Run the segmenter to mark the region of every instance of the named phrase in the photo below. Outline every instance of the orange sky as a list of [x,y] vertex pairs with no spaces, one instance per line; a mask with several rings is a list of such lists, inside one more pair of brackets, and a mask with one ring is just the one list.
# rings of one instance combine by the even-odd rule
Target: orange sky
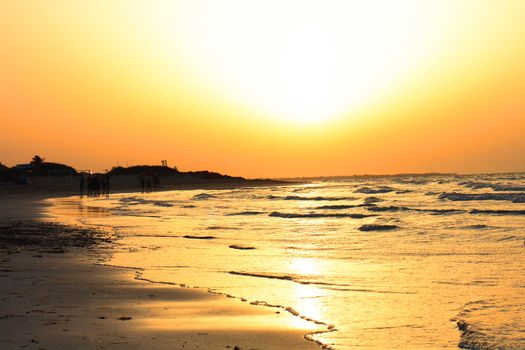
[[100,1],[18,1],[0,1],[0,162],[10,165],[27,161],[35,154],[82,169],[102,170],[118,164],[159,164],[162,158],[182,170],[209,170],[250,177],[312,176],[412,172],[480,172],[525,171],[525,0],[425,1],[413,0],[385,1]]

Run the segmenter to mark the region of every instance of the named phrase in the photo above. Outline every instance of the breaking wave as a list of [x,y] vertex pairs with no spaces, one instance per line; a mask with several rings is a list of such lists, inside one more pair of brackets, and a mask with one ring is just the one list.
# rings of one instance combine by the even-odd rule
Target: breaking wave
[[462,185],[468,188],[475,189],[480,189],[489,188],[495,191],[501,192],[504,191],[525,191],[525,186],[520,186],[501,184],[496,184],[481,182],[463,182],[459,184]]
[[226,214],[226,216],[252,216],[259,215],[263,214],[263,212],[257,211],[244,211],[240,212],[230,213]]
[[326,205],[317,207],[314,209],[321,209],[321,210],[325,209],[338,210],[349,209],[353,208],[362,207],[366,205],[360,204],[358,205]]
[[215,198],[215,196],[211,194],[205,193],[201,193],[196,195],[191,199],[196,200],[206,200],[211,198]]
[[391,212],[402,211],[411,210],[410,208],[404,207],[393,206],[383,207],[376,206],[372,206],[367,208],[368,211],[379,212]]
[[470,201],[493,200],[510,201],[514,203],[525,203],[525,193],[489,193],[473,194],[469,193],[445,192],[438,197],[443,200],[445,199],[453,201]]
[[383,199],[376,197],[372,196],[364,199],[364,204],[370,205],[369,204],[385,201]]
[[231,245],[228,247],[232,249],[243,250],[252,250],[256,249],[255,247],[251,246],[238,245],[234,244],[235,245]]
[[268,195],[267,197],[268,199],[287,200],[309,201],[333,201],[350,200],[354,200],[357,198],[347,197],[332,197],[318,196],[314,197],[300,196],[280,196]]
[[468,212],[471,214],[484,214],[503,215],[525,215],[525,210],[485,210],[473,209]]
[[208,230],[235,230],[240,229],[235,227],[221,226],[209,226],[205,228]]
[[268,215],[272,217],[289,218],[352,218],[359,219],[374,216],[376,215],[370,215],[354,213],[287,213],[277,212],[273,212]]
[[413,292],[383,290],[379,290],[363,288],[356,288],[351,284],[335,283],[331,283],[320,281],[309,280],[307,276],[290,274],[266,273],[257,273],[234,271],[229,271],[228,274],[243,276],[261,278],[283,280],[305,285],[314,285],[320,288],[324,289],[340,291],[360,292],[367,293],[392,294],[413,294]]
[[184,235],[183,238],[190,239],[207,240],[215,239],[217,238],[216,236],[204,235]]
[[370,206],[366,208],[368,211],[377,212],[389,212],[406,211],[410,211],[425,212],[430,213],[435,215],[454,214],[458,214],[465,213],[467,210],[455,209],[424,209],[404,207],[392,206],[385,207],[375,206]]
[[120,199],[119,198],[119,202],[124,205],[127,206],[139,205],[143,204],[147,205],[149,204],[157,206],[166,207],[170,207],[174,206],[173,202],[172,201],[160,200],[149,200],[144,198],[136,197],[125,197]]
[[390,187],[386,186],[382,186],[375,188],[367,187],[363,187],[358,189],[353,192],[357,193],[370,194],[375,194],[392,192],[395,190],[394,189]]
[[[457,347],[461,349],[480,350],[524,350],[522,330],[517,319],[508,318],[507,314],[510,309],[519,312],[521,307],[519,304],[513,305],[506,305],[502,308],[497,306],[486,300],[480,300],[466,303],[461,312],[454,318],[451,321],[455,322],[457,328],[460,333],[460,340]],[[477,322],[469,321],[474,317],[480,317]],[[515,329],[517,332],[507,332],[508,328]]]
[[365,224],[358,228],[358,230],[363,231],[388,231],[395,230],[399,228],[399,226],[395,225],[388,225],[370,224]]

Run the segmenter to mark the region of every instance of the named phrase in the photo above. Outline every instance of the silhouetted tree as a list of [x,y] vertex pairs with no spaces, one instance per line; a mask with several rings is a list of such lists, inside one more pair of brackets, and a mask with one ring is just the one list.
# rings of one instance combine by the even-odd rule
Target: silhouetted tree
[[31,163],[34,167],[36,167],[42,165],[42,164],[45,160],[46,159],[39,156],[40,155],[36,155],[32,158]]

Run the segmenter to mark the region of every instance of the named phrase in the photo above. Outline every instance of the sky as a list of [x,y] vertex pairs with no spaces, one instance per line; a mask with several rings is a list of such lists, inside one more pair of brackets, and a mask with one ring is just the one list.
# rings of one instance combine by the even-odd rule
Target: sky
[[36,153],[51,161],[69,164],[80,170],[100,171],[118,165],[159,164],[162,159],[182,170],[210,170],[244,177],[282,177],[429,172],[452,172],[465,173],[525,171],[525,0],[377,0],[363,1],[151,0],[31,1],[0,1],[0,162],[10,166],[29,161]]

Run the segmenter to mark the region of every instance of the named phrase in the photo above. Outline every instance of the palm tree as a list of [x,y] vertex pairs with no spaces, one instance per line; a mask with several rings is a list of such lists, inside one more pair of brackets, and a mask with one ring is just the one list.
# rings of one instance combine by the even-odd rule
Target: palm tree
[[36,167],[42,164],[45,160],[46,159],[39,156],[40,155],[36,155],[32,158],[31,163],[34,167]]

